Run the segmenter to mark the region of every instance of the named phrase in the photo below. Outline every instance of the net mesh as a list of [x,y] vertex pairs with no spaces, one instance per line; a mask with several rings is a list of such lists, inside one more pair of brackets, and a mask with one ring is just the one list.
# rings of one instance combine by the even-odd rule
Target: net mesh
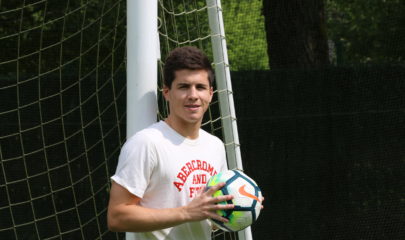
[[[245,172],[257,181],[266,198],[264,210],[252,229],[254,239],[402,239],[405,234],[404,199],[404,112],[405,106],[404,33],[404,5],[402,0],[380,1],[325,1],[331,67],[327,69],[303,69],[268,70],[262,0],[229,0],[222,3],[228,49],[235,99]],[[15,0],[0,2],[0,44],[3,50],[0,59],[0,239],[124,239],[124,234],[108,233],[105,220],[109,177],[115,171],[120,147],[125,139],[125,1],[95,1]],[[205,1],[188,0],[160,0],[159,5],[159,28],[162,59],[176,46],[195,45],[205,50],[212,60]],[[204,128],[218,136],[222,135],[218,106],[218,89],[212,107],[204,120]],[[160,119],[168,114],[159,90]],[[289,10],[287,19],[297,19],[299,15]],[[221,238],[232,239],[217,232]]]
[[0,65],[1,78],[0,89],[1,102],[0,113],[1,130],[0,143],[1,169],[0,174],[0,239],[112,239],[119,236],[106,230],[106,208],[108,200],[109,177],[115,169],[118,154],[125,137],[125,1],[32,1],[0,1],[1,32],[0,43],[2,50]]
[[[0,44],[6,47],[0,61],[1,78],[0,93],[1,98],[0,119],[1,124],[0,147],[1,166],[0,177],[0,239],[122,239],[126,235],[109,232],[106,225],[106,217],[109,189],[109,178],[115,170],[121,145],[125,142],[126,109],[125,52],[126,1],[70,1],[26,1],[0,2],[0,18],[5,24],[1,26]],[[212,58],[211,42],[206,1],[165,1],[159,2],[159,28],[161,52],[161,59],[165,59],[168,52],[178,46],[193,45],[202,49]],[[215,90],[213,101],[203,121],[203,128],[222,138],[222,126],[219,108],[218,90]],[[167,107],[161,93],[163,77],[159,73],[159,119],[168,115]],[[227,234],[218,231],[213,234],[214,239],[237,239],[236,234]],[[164,61],[160,61],[159,68],[163,67]]]

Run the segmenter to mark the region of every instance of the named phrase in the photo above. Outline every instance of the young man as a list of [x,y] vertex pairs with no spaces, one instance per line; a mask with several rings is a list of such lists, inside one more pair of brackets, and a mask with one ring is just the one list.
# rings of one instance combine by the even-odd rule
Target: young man
[[201,129],[202,118],[210,103],[213,95],[213,71],[207,57],[198,49],[194,47],[182,47],[174,50],[169,54],[164,67],[164,83],[163,94],[169,105],[170,112],[167,118],[139,132],[127,140],[121,151],[116,172],[113,178],[108,209],[108,225],[111,231],[120,231],[131,232],[135,239],[199,239],[210,239],[211,233],[211,227],[207,219],[212,218],[227,223],[227,219],[220,217],[215,211],[221,209],[233,209],[233,204],[217,204],[215,203],[231,200],[232,196],[211,197],[213,193],[222,187],[223,183],[204,191],[205,184],[211,176],[227,169],[224,146],[221,140]]

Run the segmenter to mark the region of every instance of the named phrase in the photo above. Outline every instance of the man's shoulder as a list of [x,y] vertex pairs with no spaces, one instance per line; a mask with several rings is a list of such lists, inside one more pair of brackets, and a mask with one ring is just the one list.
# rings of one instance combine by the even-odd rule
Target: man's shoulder
[[212,142],[216,144],[221,144],[221,145],[223,144],[222,140],[218,137],[208,132],[203,129],[200,129],[200,136],[206,141]]
[[139,131],[127,139],[127,144],[129,144],[135,142],[140,142],[151,143],[157,140],[161,137],[163,136],[163,127],[161,122],[157,122]]
[[154,123],[146,128],[142,130],[137,133],[138,134],[143,137],[147,137],[150,136],[154,137],[161,136],[163,131],[165,131],[165,127],[162,121],[160,121],[155,123]]

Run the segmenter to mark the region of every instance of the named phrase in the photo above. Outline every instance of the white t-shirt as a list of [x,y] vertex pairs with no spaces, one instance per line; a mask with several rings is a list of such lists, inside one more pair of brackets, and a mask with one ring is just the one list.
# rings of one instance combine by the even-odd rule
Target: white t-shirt
[[[209,178],[217,173],[227,169],[225,149],[221,140],[201,129],[198,138],[193,140],[185,138],[179,134],[162,120],[139,132],[127,140],[121,151],[116,172],[112,179],[133,194],[141,198],[140,205],[149,208],[173,208],[183,206],[190,202],[200,189],[204,188]],[[146,233],[133,233],[134,239],[173,239],[178,240],[185,239],[190,240],[211,239],[211,227],[207,220],[203,221],[185,223],[174,227]]]

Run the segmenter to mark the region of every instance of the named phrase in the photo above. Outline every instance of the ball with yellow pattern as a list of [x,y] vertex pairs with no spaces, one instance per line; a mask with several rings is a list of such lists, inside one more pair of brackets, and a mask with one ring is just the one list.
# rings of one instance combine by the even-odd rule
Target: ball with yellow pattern
[[225,195],[231,195],[235,198],[226,202],[221,202],[217,204],[234,204],[235,208],[228,210],[218,210],[217,214],[229,220],[229,222],[225,223],[212,219],[209,220],[217,227],[228,232],[234,232],[242,230],[249,226],[256,221],[260,213],[262,194],[260,189],[254,180],[241,171],[239,170],[230,170],[221,172],[211,177],[207,184],[207,189],[221,182],[225,182],[225,186],[213,194],[214,197]]

